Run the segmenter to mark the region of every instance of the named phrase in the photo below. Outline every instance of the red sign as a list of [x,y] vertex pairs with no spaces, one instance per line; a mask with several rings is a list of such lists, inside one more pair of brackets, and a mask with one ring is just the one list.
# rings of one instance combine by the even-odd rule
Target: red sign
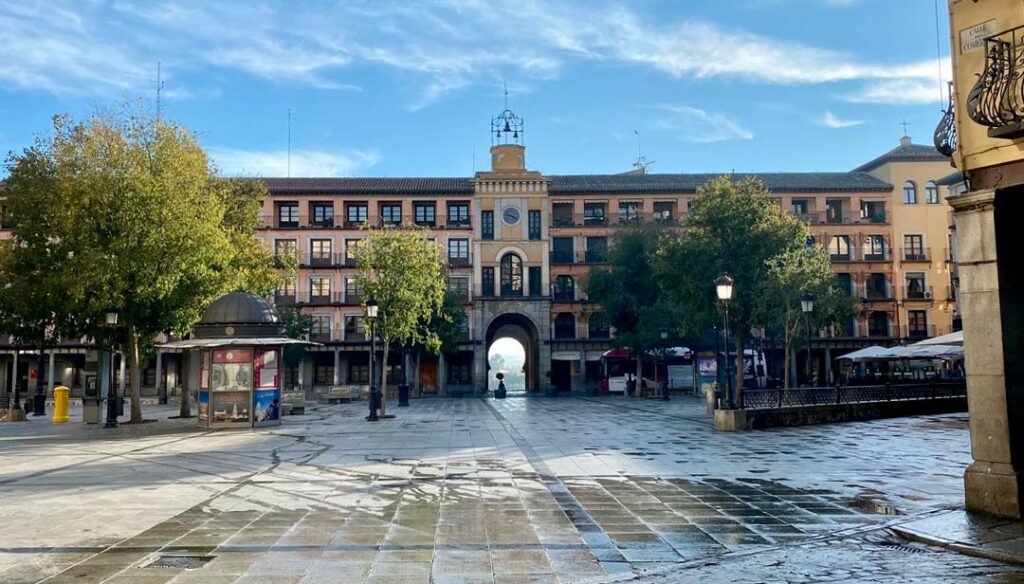
[[213,351],[213,363],[250,363],[252,358],[252,353],[251,349],[242,349],[233,348],[229,349],[222,349]]

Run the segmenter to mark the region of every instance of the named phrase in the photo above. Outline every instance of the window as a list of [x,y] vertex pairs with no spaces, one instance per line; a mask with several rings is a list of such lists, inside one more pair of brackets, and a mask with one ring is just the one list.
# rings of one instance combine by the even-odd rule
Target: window
[[906,275],[906,299],[925,299],[929,297],[925,282],[925,274],[922,272],[908,272]]
[[482,211],[481,216],[481,238],[484,240],[493,240],[494,236],[494,213],[492,209],[488,211]]
[[334,227],[334,222],[333,203],[311,203],[312,219],[312,225],[316,227]]
[[276,296],[281,297],[289,297],[294,300],[294,296],[296,295],[296,284],[294,279],[288,279],[283,282],[281,286],[277,289]]
[[864,238],[862,246],[863,259],[866,261],[881,261],[886,259],[886,243],[884,237],[880,235],[869,235]]
[[367,221],[368,213],[368,206],[364,203],[355,203],[346,205],[346,222],[347,226],[352,227],[363,225]]
[[889,298],[887,281],[885,275],[881,273],[873,273],[868,275],[867,281],[865,287],[865,296],[867,299],[878,300],[888,299]]
[[559,313],[555,319],[554,324],[554,339],[576,339],[576,324],[575,317],[570,313]]
[[317,385],[333,385],[334,381],[334,368],[333,363],[320,362],[316,362],[314,368],[314,378],[313,383]]
[[904,261],[923,261],[927,260],[927,253],[923,246],[923,236],[919,234],[911,234],[909,235],[904,235]]
[[331,316],[329,315],[318,314],[311,316],[310,335],[322,337],[325,336],[329,337],[331,330]]
[[495,286],[494,267],[483,267],[481,275],[481,295],[487,297],[494,296],[495,290]]
[[842,207],[842,200],[826,200],[826,222],[833,224],[840,224],[849,222],[844,215]]
[[917,188],[915,183],[911,181],[906,181],[903,185],[903,204],[917,204]]
[[328,239],[313,239],[310,241],[311,249],[311,260],[310,264],[314,266],[325,266],[331,264],[332,252],[332,240]]
[[794,215],[802,216],[809,214],[809,205],[807,200],[803,199],[793,199],[791,205],[791,210]]
[[619,221],[622,222],[639,220],[642,207],[641,203],[637,201],[619,201]]
[[868,320],[868,335],[871,337],[885,337],[889,336],[889,313],[876,311],[871,313]]
[[574,223],[573,219],[574,205],[570,202],[557,202],[552,204],[552,226],[572,226]]
[[448,220],[447,225],[450,227],[470,227],[469,210],[469,203],[448,203]]
[[288,257],[295,258],[297,253],[297,241],[293,239],[287,240],[275,240],[274,255],[278,257]]
[[10,229],[12,226],[12,221],[13,217],[11,212],[7,205],[0,205],[0,228],[6,229]]
[[584,202],[584,225],[604,225],[606,222],[606,210],[607,204],[604,202]]
[[833,236],[830,241],[829,246],[829,250],[830,256],[833,261],[847,261],[851,260],[850,252],[849,237],[847,236]]
[[869,223],[885,223],[886,219],[885,206],[884,202],[876,201],[862,201],[861,206],[861,217]]
[[586,238],[586,246],[585,258],[587,263],[601,263],[607,261],[608,251],[608,241],[606,236],[591,236]]
[[363,317],[356,315],[347,315],[345,318],[345,340],[350,341],[359,341],[366,340]]
[[588,321],[588,338],[595,339],[606,339],[610,338],[610,331],[607,320],[607,316],[603,313],[599,312],[591,315]]
[[369,383],[369,364],[349,364],[349,374],[348,383]]
[[522,261],[520,257],[513,253],[506,253],[501,260],[501,296],[523,296],[523,282]]
[[350,266],[355,266],[357,262],[357,258],[356,255],[358,247],[364,244],[365,239],[345,239],[345,265]]
[[853,295],[853,284],[852,277],[850,273],[837,273],[836,277],[838,285],[838,288],[842,290],[848,294]]
[[449,383],[457,385],[469,385],[471,382],[471,365],[463,363],[455,363],[448,366],[449,376]]
[[528,210],[528,236],[529,240],[537,241],[541,239],[542,228],[541,227],[541,210]]
[[381,225],[400,225],[402,222],[402,208],[401,204],[395,203],[382,203],[380,209]]
[[572,237],[555,237],[551,239],[551,263],[556,264],[570,264],[574,263],[574,249],[573,251],[574,242]]
[[430,226],[434,226],[436,222],[435,214],[436,210],[434,203],[418,203],[414,205],[414,220],[417,225]]
[[560,275],[556,277],[553,293],[555,301],[571,301],[575,299],[575,290],[573,277],[568,275]]
[[908,317],[908,337],[915,338],[925,338],[928,336],[927,311],[923,310],[910,310],[907,315]]
[[470,280],[466,277],[448,277],[448,291],[457,298],[461,302],[469,302]]
[[310,302],[329,302],[331,291],[331,278],[324,276],[314,276],[310,278]]
[[938,186],[933,181],[928,181],[925,186],[925,202],[928,204],[935,204],[939,203],[939,195]]
[[293,228],[299,226],[299,207],[297,203],[283,203],[278,206],[278,227],[283,228]]
[[362,300],[362,290],[358,284],[358,280],[354,277],[345,277],[345,300],[347,304],[360,304]]
[[542,296],[542,283],[541,266],[530,266],[528,269],[528,283],[530,296],[537,297]]
[[672,222],[675,212],[675,203],[670,201],[654,202],[654,217],[655,221],[664,222]]
[[449,265],[452,267],[465,267],[470,265],[469,254],[469,239],[448,239],[448,253]]

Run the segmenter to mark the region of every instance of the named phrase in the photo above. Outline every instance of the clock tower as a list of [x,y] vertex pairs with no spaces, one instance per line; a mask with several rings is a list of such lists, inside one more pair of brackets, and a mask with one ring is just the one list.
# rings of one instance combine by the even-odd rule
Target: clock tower
[[506,107],[491,123],[491,170],[477,173],[473,179],[478,217],[474,222],[474,282],[476,314],[476,337],[484,342],[475,355],[475,386],[487,388],[488,376],[487,354],[491,344],[499,338],[510,337],[520,342],[526,351],[526,391],[543,391],[550,388],[550,316],[548,180],[538,172],[526,169],[523,120]]

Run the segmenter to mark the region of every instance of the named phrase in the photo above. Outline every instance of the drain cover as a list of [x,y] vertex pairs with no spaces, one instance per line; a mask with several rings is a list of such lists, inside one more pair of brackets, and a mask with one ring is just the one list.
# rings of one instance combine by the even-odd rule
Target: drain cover
[[193,569],[201,568],[207,563],[215,558],[215,556],[200,556],[178,555],[165,555],[159,557],[145,567],[166,568]]

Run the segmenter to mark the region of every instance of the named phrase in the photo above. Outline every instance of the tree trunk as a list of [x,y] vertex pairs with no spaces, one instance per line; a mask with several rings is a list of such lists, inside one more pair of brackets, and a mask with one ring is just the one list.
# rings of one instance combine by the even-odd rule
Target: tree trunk
[[182,357],[180,361],[181,376],[179,380],[179,384],[181,389],[180,402],[179,417],[186,418],[191,417],[190,401],[191,381],[191,374],[190,376],[193,354],[193,352],[186,349],[181,353]]
[[417,392],[420,397],[422,397],[422,386],[420,380],[420,370],[421,358],[422,354],[420,350],[416,349],[415,352],[415,359],[413,371],[414,376],[412,382],[413,386],[417,388]]
[[791,355],[791,340],[787,332],[787,337],[784,344],[784,389],[788,391],[791,386],[791,368],[790,363]]
[[742,397],[743,393],[743,385],[745,369],[744,341],[742,337],[737,335],[735,342],[736,348],[735,365],[735,398],[738,405],[743,403]]
[[128,353],[129,381],[131,400],[131,417],[130,421],[133,423],[140,423],[143,421],[141,404],[141,377],[139,369],[139,362],[138,341],[137,332],[133,323],[129,323],[128,328]]
[[381,400],[380,417],[384,417],[386,414],[387,392],[387,373],[389,345],[389,341],[384,338],[383,343],[382,359],[380,375],[381,383],[380,387],[381,395]]
[[638,350],[637,357],[637,366],[635,388],[635,397],[641,397],[643,388],[643,352]]

